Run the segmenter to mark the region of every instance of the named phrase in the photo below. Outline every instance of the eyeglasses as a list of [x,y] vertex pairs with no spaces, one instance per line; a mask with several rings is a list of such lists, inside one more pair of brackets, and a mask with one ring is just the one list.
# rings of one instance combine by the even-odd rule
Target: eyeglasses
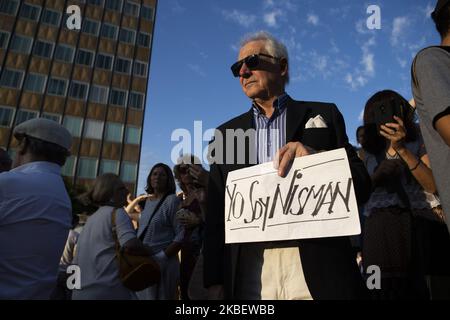
[[238,61],[231,66],[231,70],[233,74],[234,77],[239,77],[240,73],[240,71],[244,63],[246,64],[246,65],[249,69],[253,69],[257,67],[259,65],[260,61],[260,56],[262,56],[270,58],[277,60],[281,60],[282,59],[267,54],[261,53],[257,54],[255,54],[248,56],[243,59],[239,61]]

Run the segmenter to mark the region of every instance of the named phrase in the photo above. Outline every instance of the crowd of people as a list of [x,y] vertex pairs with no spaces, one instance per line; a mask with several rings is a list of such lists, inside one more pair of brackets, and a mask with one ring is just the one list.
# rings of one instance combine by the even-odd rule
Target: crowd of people
[[[284,89],[289,81],[289,60],[286,46],[267,32],[259,32],[246,37],[241,45],[238,61],[231,67],[232,74],[239,79],[243,92],[251,101],[251,109],[218,127],[215,133],[225,137],[220,152],[227,155],[228,137],[225,131],[254,129],[255,136],[242,146],[235,146],[233,161],[210,163],[209,173],[195,156],[187,154],[181,156],[173,168],[161,163],[154,165],[148,175],[145,193],[134,198],[117,175],[108,173],[98,176],[90,190],[75,199],[84,206],[97,208],[88,212],[87,222],[80,228],[60,173],[71,149],[72,137],[65,128],[53,121],[41,118],[29,120],[15,127],[13,133],[18,142],[14,161],[0,148],[0,299],[24,299],[87,300],[108,299],[131,300],[179,300],[227,299],[270,300],[372,299],[377,300],[408,299],[450,299],[450,177],[448,173],[450,156],[450,0],[439,0],[432,15],[442,39],[441,45],[422,50],[414,60],[412,70],[413,104],[392,89],[375,93],[366,103],[362,125],[356,132],[358,149],[348,142],[343,115],[333,103],[295,101]],[[334,237],[271,242],[225,243],[225,183],[229,172],[272,160],[280,177],[285,177],[294,158],[344,147],[347,154],[359,210],[362,233],[356,237]],[[146,257],[149,262],[140,271],[156,270],[158,279],[138,289],[122,274],[121,263],[125,256]],[[381,272],[381,286],[370,291],[366,284],[367,268],[377,266]],[[72,264],[80,270],[77,286],[69,287],[69,268]],[[279,135],[267,135],[268,130],[275,130]],[[312,119],[316,126],[307,126]]]

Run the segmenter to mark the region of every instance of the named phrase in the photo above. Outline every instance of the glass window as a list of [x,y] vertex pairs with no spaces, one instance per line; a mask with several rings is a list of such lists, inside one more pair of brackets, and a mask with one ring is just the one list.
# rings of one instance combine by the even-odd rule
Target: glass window
[[54,121],[58,123],[60,123],[61,119],[61,115],[49,113],[45,113],[45,112],[40,116],[43,118]]
[[151,41],[151,36],[152,35],[141,32],[139,32],[137,43],[140,46],[146,47],[150,47]]
[[142,17],[149,20],[153,20],[153,9],[154,8],[143,5],[141,9],[141,17]]
[[118,174],[119,165],[119,161],[113,160],[101,160],[100,165],[99,171],[99,175],[101,175],[105,173],[111,173]]
[[31,5],[27,3],[23,3],[21,8],[19,16],[23,18],[29,19],[35,21],[37,21],[38,20],[41,8],[38,6]]
[[129,103],[130,107],[138,109],[142,109],[144,104],[144,94],[135,92],[131,92],[130,95],[130,99]]
[[73,47],[66,45],[58,44],[56,48],[55,55],[55,60],[64,61],[62,62],[72,63],[73,61],[75,50]]
[[76,157],[74,156],[69,156],[66,160],[65,164],[62,168],[61,173],[63,176],[70,176],[70,177],[74,176],[74,172]]
[[105,23],[103,23],[101,29],[101,36],[107,38],[111,39],[116,40],[117,38],[118,27],[116,26]]
[[126,1],[124,8],[124,11],[126,15],[128,15],[138,17],[139,15],[139,5],[135,3],[130,1]]
[[89,158],[81,158],[79,159],[78,170],[78,176],[81,178],[89,178],[93,179],[96,178],[96,173],[97,159]]
[[103,122],[89,119],[85,120],[84,134],[83,136],[87,138],[102,140],[103,128]]
[[96,85],[92,85],[90,92],[89,99],[89,101],[96,103],[106,104],[108,100],[108,87],[105,87]]
[[100,6],[104,5],[103,4],[103,0],[87,0],[87,3],[90,4]]
[[5,107],[0,107],[0,126],[10,127],[11,125],[12,118],[14,113],[14,109]]
[[117,123],[108,122],[106,126],[106,130],[105,137],[106,140],[112,142],[117,142],[121,143],[122,142],[123,124]]
[[119,39],[120,41],[125,43],[134,44],[135,40],[135,34],[136,34],[134,30],[124,29],[120,29]]
[[116,89],[112,89],[111,91],[110,98],[110,104],[114,105],[125,106],[126,103],[127,93],[128,92]]
[[111,70],[112,66],[113,57],[112,56],[99,53],[97,56],[96,63],[96,67],[103,69],[110,70]]
[[84,100],[86,99],[86,97],[88,89],[88,85],[83,83],[76,82],[72,82],[69,89],[69,96],[75,99]]
[[61,15],[60,12],[45,8],[42,15],[42,19],[41,20],[43,24],[46,24],[54,26],[59,26],[60,20]]
[[10,45],[11,50],[20,53],[30,54],[32,42],[32,38],[22,36],[15,34],[12,38],[11,47]]
[[96,21],[88,19],[84,19],[83,22],[82,28],[82,32],[83,32],[97,36],[98,36],[99,28],[100,24]]
[[26,78],[24,86],[24,90],[32,92],[41,93],[43,93],[44,88],[45,84],[46,76],[45,76],[41,74],[37,74],[29,73]]
[[140,144],[140,128],[131,126],[127,126],[126,131],[125,139],[125,143],[130,144]]
[[61,96],[65,96],[66,94],[67,81],[63,79],[61,79],[51,78],[49,81],[47,91],[48,94],[53,95]]
[[90,66],[92,65],[93,57],[94,54],[90,51],[87,51],[82,49],[78,49],[76,60],[76,63],[83,65]]
[[36,111],[32,111],[21,109],[20,108],[17,112],[17,114],[15,124],[16,126],[21,123],[26,121],[37,117],[38,116],[38,112]]
[[35,44],[34,51],[33,49],[34,55],[45,58],[50,58],[52,54],[53,48],[53,43],[50,43],[39,40],[37,40]]
[[137,165],[136,163],[126,162],[122,162],[121,172],[120,177],[124,182],[135,182],[136,179]]
[[21,71],[17,71],[8,69],[4,69],[4,70],[0,79],[0,86],[15,88],[20,88],[22,84],[23,72]]
[[119,11],[122,9],[122,0],[106,0],[105,5],[106,8],[109,9]]
[[9,36],[9,33],[5,31],[0,31],[0,48],[6,48]]
[[80,137],[81,135],[82,118],[70,116],[65,116],[64,118],[63,125],[71,134],[74,137]]
[[134,68],[134,75],[144,77],[148,76],[147,75],[147,73],[148,65],[145,63],[137,61],[135,61]]
[[118,57],[117,56],[115,63],[115,71],[128,74],[130,73],[131,65],[131,60],[126,59]]
[[18,0],[4,0],[0,1],[0,12],[3,13],[11,15],[16,15],[17,13],[18,4],[19,4]]

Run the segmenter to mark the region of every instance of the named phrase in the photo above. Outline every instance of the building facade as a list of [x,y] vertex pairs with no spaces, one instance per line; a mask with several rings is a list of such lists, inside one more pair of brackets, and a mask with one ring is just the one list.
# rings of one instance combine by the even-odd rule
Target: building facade
[[[0,0],[0,145],[13,155],[17,142],[12,136],[12,129],[21,122],[36,117],[44,117],[59,122],[70,131],[74,139],[70,157],[63,169],[63,174],[75,185],[90,185],[97,176],[103,173],[112,172],[119,175],[133,193],[136,189],[138,173],[153,34],[157,0]],[[66,12],[70,5],[76,5],[80,9],[81,29],[69,29],[67,22],[73,14]]]

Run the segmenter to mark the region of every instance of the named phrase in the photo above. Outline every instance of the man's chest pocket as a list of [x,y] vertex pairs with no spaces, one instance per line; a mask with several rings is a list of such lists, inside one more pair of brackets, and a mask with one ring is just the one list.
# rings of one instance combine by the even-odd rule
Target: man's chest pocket
[[335,148],[335,137],[333,137],[333,132],[328,128],[312,128],[304,130],[303,135],[300,141],[301,143],[310,147],[316,150],[331,150]]

